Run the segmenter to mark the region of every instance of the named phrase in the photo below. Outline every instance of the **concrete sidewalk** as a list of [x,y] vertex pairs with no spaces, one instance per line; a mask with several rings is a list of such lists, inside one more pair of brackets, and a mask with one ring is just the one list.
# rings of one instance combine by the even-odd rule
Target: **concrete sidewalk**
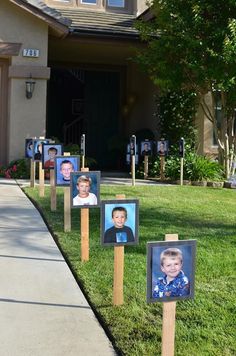
[[64,259],[42,219],[38,212],[14,180],[0,179],[0,278],[1,282],[0,307],[0,356],[88,356],[93,355],[108,356],[116,354],[109,340],[83,295]]

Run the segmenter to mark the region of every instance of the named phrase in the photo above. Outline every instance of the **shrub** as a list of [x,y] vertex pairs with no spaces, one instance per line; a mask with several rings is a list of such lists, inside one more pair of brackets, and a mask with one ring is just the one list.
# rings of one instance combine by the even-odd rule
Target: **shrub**
[[1,166],[0,169],[0,176],[2,177],[9,178],[28,179],[30,176],[30,169],[29,162],[27,159],[23,158],[24,159],[19,159],[11,161],[9,165],[7,167]]

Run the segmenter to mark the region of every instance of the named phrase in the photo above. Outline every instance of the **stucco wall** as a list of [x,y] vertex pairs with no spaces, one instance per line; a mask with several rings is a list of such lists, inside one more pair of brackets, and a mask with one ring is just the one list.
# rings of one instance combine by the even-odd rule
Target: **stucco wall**
[[[13,159],[19,158],[24,155],[24,143],[26,137],[37,136],[42,136],[45,132],[46,106],[46,88],[47,80],[43,78],[35,78],[34,73],[39,72],[39,68],[43,68],[47,66],[48,27],[44,22],[15,5],[9,3],[5,0],[1,0],[0,19],[0,42],[22,43],[19,55],[10,57],[11,68],[9,72],[9,94],[8,99],[9,103],[8,124],[8,132],[9,138],[8,153],[9,161]],[[27,99],[25,95],[25,79],[31,75],[36,80],[35,89],[32,99]],[[23,48],[30,48],[39,49],[40,53],[39,58],[29,58],[21,56]]]

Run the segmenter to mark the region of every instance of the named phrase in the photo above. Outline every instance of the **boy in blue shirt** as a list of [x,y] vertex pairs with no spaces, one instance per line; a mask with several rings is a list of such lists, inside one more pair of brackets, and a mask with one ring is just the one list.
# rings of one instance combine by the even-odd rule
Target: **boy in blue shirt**
[[183,258],[181,250],[174,248],[168,248],[161,253],[160,258],[161,265],[161,269],[165,276],[158,278],[157,283],[154,289],[153,294],[153,298],[178,297],[185,296],[189,295],[190,291],[190,283],[188,279],[182,270],[183,262]]

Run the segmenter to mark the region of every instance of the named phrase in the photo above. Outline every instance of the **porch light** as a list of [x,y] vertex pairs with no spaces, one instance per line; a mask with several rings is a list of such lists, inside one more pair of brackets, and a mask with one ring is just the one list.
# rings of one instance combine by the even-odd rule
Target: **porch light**
[[26,98],[28,99],[32,98],[33,92],[34,92],[35,82],[32,78],[31,73],[30,76],[25,82],[26,86]]

